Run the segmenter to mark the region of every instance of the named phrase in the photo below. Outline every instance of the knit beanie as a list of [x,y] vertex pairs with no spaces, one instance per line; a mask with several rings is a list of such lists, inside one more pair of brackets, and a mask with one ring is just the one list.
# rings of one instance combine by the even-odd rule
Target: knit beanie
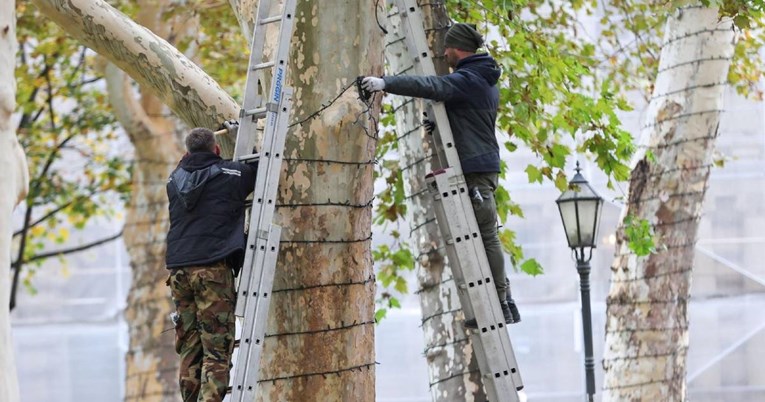
[[481,34],[476,29],[474,24],[457,23],[450,27],[446,34],[444,44],[446,48],[454,48],[470,52],[474,52],[483,45],[483,39]]

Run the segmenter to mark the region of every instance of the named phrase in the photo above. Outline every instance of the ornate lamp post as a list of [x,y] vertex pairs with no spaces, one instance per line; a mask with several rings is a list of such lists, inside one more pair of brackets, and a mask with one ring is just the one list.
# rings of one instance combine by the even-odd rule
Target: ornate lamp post
[[558,206],[569,246],[572,250],[577,262],[577,269],[580,279],[585,358],[586,389],[589,402],[593,401],[595,390],[594,367],[590,297],[590,287],[589,276],[592,251],[596,246],[596,242],[602,209],[603,200],[592,188],[580,173],[579,163],[577,162],[576,173],[569,185],[569,189],[561,194],[556,201]]

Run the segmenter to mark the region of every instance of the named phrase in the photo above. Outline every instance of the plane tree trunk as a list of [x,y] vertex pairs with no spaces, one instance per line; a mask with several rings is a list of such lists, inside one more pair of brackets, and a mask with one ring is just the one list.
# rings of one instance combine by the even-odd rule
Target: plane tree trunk
[[607,306],[606,341],[604,356],[604,401],[686,401],[686,361],[688,345],[688,306],[698,226],[713,159],[714,142],[717,136],[728,72],[734,48],[733,32],[730,19],[719,20],[718,9],[690,6],[676,11],[668,22],[660,59],[659,71],[641,135],[645,149],[654,155],[641,158],[631,175],[626,215],[649,221],[657,237],[658,251],[646,257],[638,257],[629,249],[624,227],[618,229],[616,251]]
[[3,168],[0,178],[0,266],[4,270],[0,277],[0,352],[0,401],[19,402],[18,382],[11,338],[10,321],[10,309],[11,277],[9,269],[11,265],[12,214],[15,207],[27,194],[29,181],[26,157],[17,139],[12,117],[16,107],[16,93],[15,64],[17,48],[15,0],[0,0],[0,164]]

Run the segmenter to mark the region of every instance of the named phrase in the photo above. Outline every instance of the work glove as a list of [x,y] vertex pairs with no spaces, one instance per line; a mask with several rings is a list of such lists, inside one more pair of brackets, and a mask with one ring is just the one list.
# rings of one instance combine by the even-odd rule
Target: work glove
[[369,76],[364,78],[361,85],[364,90],[371,92],[375,92],[384,90],[385,86],[385,81],[381,78]]
[[422,124],[425,128],[427,134],[432,135],[436,127],[436,126],[435,122],[429,119],[428,120],[428,116],[426,112],[423,112],[423,116],[425,117],[422,122]]
[[436,127],[436,124],[432,120],[426,119],[422,123],[426,130],[427,134],[432,135]]
[[238,130],[239,124],[237,120],[228,120],[223,122],[219,128],[219,130],[225,129],[229,131],[230,133],[234,133]]

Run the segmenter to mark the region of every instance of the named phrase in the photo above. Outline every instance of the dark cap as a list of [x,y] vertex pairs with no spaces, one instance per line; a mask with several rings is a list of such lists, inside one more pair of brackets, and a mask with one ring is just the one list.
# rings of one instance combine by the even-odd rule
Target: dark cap
[[454,48],[470,52],[474,52],[483,45],[483,36],[476,30],[476,26],[472,24],[458,23],[450,27],[445,36],[444,44],[446,48]]

